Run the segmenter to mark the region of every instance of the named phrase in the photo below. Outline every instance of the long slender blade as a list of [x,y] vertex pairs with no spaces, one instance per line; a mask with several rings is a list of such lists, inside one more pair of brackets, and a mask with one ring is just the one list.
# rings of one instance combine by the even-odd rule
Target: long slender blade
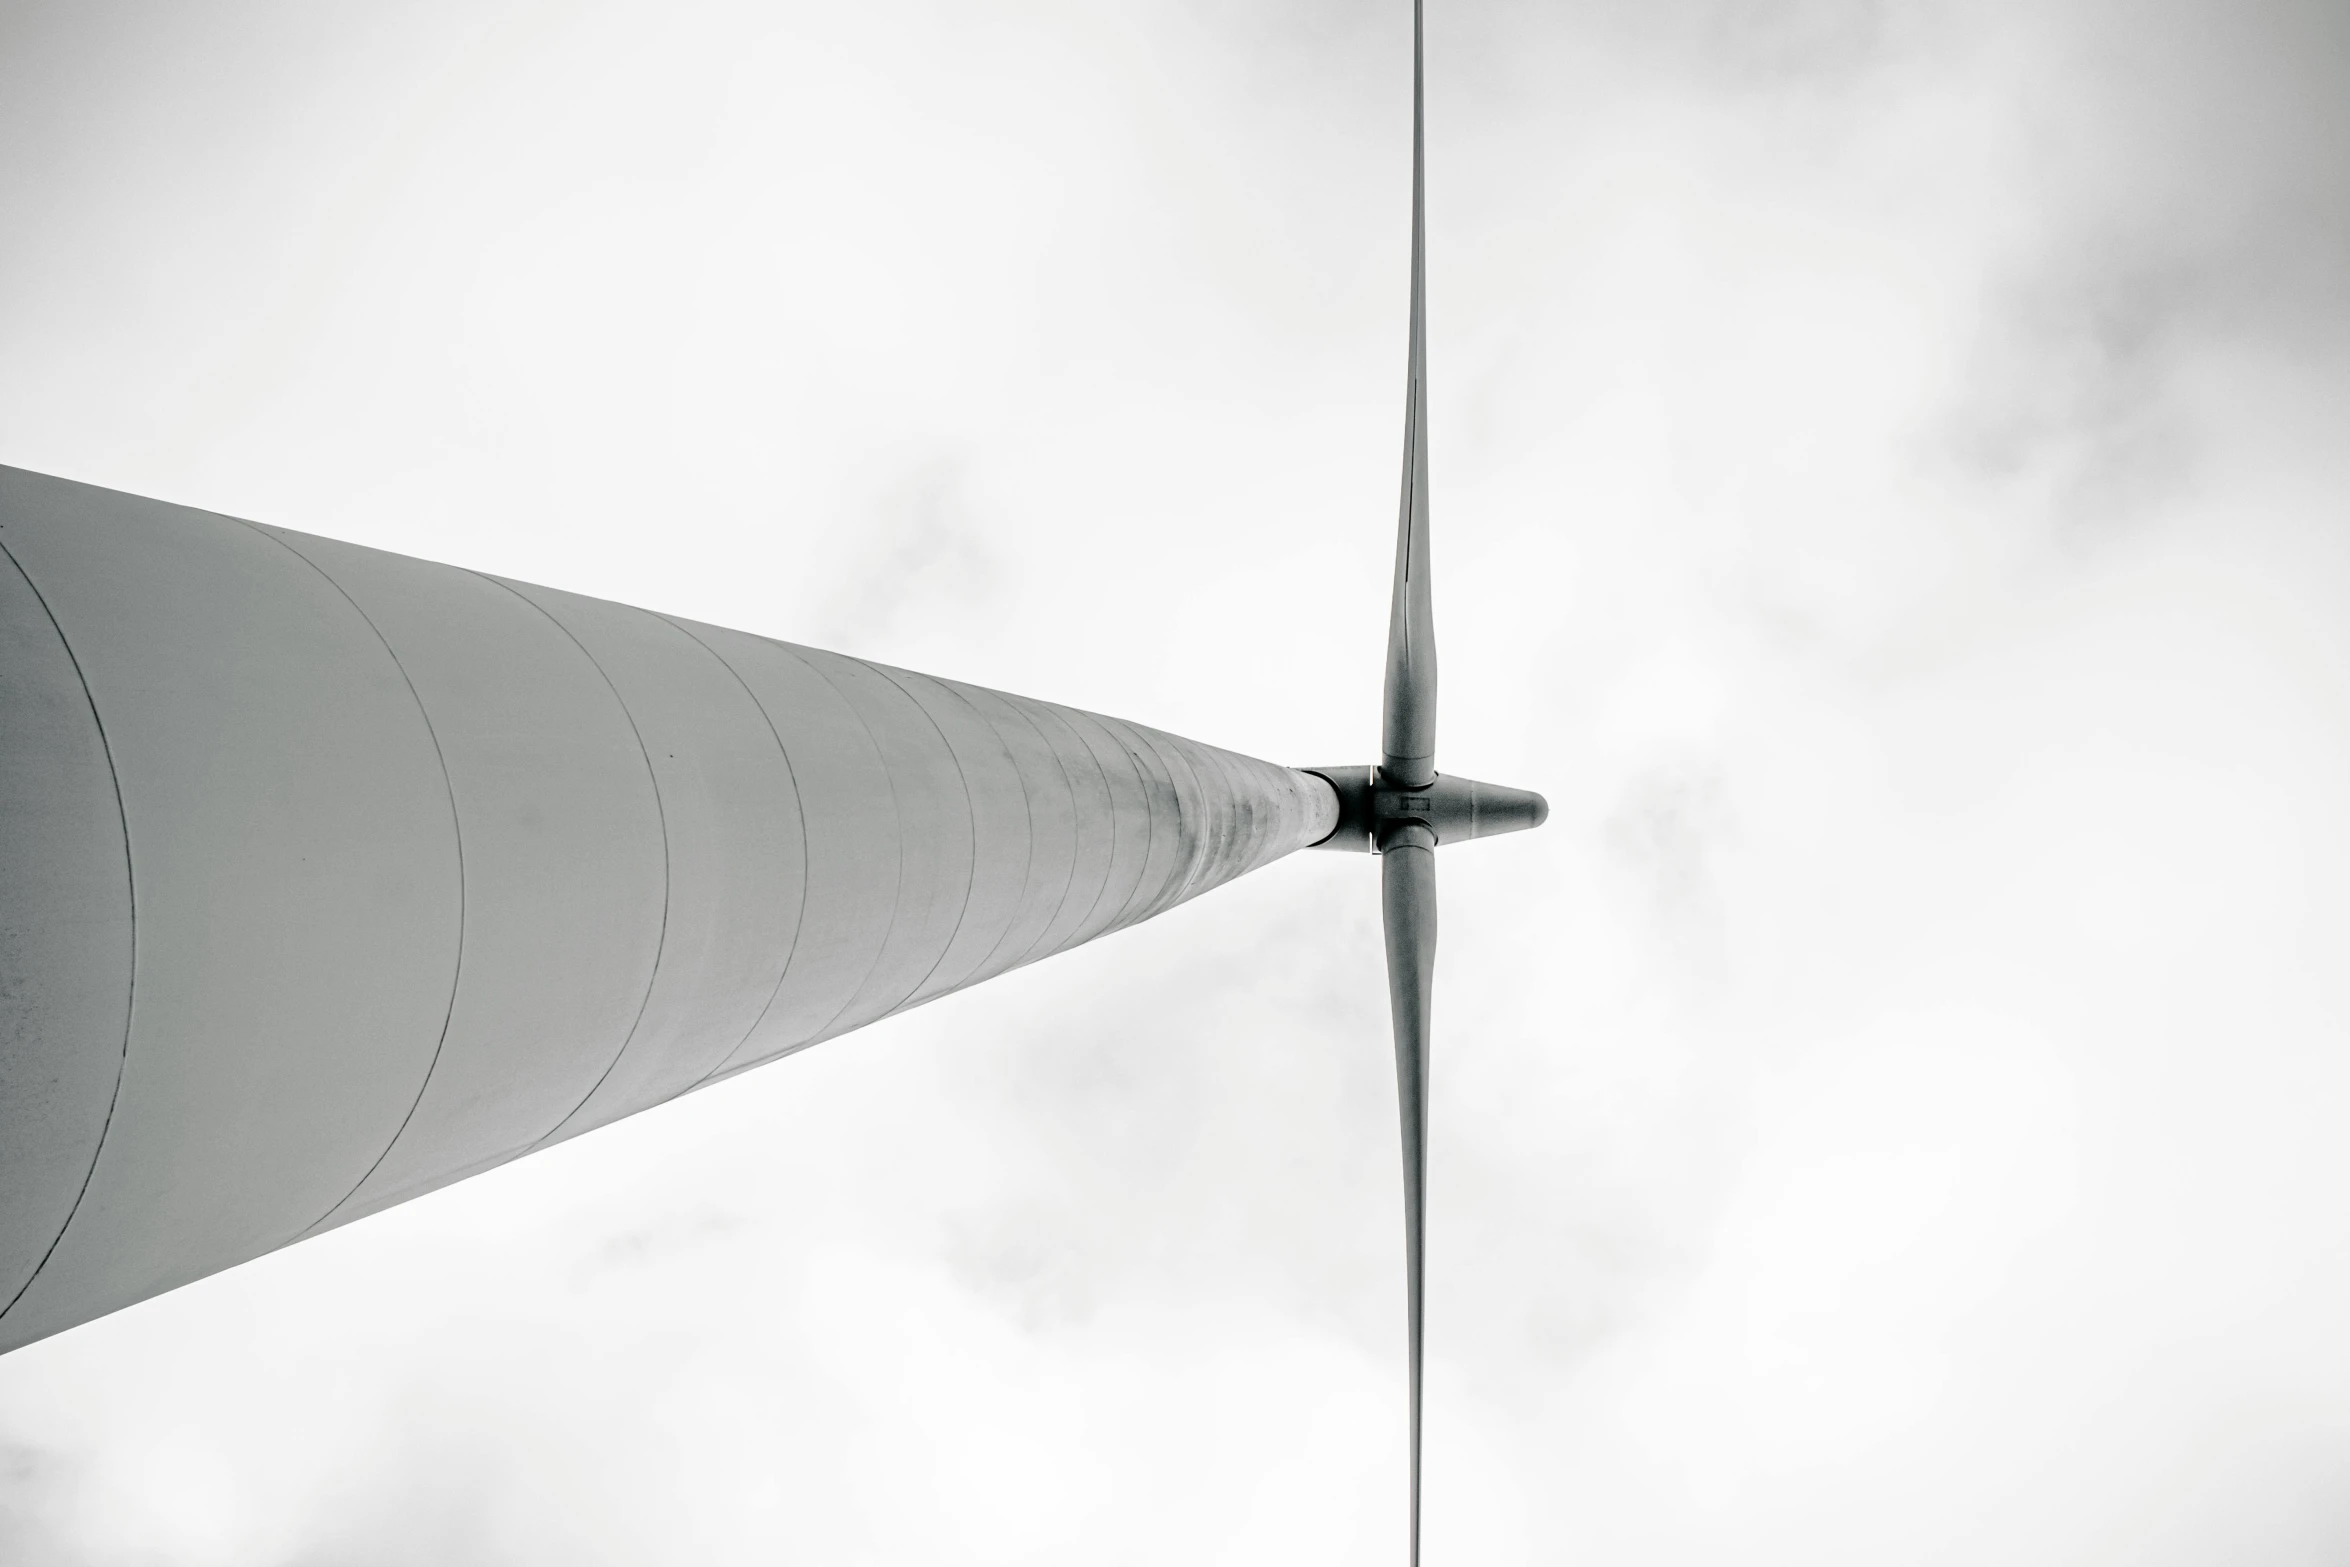
[[1433,631],[1427,519],[1428,481],[1425,358],[1424,133],[1420,2],[1414,1],[1413,145],[1409,347],[1405,446],[1383,709],[1383,765],[1391,786],[1423,787],[1434,778],[1438,667]]
[[1404,1178],[1408,1338],[1410,1481],[1410,1563],[1415,1567],[1419,1561],[1426,1180],[1432,980],[1438,928],[1433,832],[1416,822],[1389,829],[1382,851],[1383,918],[1397,1068]]

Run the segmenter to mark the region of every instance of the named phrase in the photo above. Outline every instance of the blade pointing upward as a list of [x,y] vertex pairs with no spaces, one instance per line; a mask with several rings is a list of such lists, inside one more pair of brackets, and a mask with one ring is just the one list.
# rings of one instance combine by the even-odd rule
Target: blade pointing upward
[[1434,779],[1437,659],[1433,635],[1427,524],[1428,470],[1426,442],[1425,347],[1424,168],[1420,4],[1414,0],[1413,149],[1410,296],[1406,435],[1383,710],[1383,766],[1390,786],[1422,787]]
[[1419,1552],[1426,1167],[1432,979],[1437,932],[1434,832],[1417,822],[1391,828],[1382,850],[1383,919],[1396,1058],[1404,1170],[1407,1289],[1410,1474],[1410,1562],[1417,1567]]

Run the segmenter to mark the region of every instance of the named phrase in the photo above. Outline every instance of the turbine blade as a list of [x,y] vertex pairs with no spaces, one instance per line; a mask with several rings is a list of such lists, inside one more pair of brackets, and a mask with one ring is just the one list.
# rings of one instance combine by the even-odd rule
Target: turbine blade
[[1425,374],[1424,152],[1420,3],[1414,3],[1413,146],[1409,337],[1406,422],[1402,486],[1383,706],[1383,765],[1391,785],[1420,788],[1434,779],[1438,660],[1434,643],[1427,523],[1428,481]]
[[1410,1478],[1410,1562],[1417,1567],[1419,1552],[1426,1168],[1432,980],[1438,926],[1433,831],[1414,821],[1390,828],[1382,844],[1383,917],[1397,1070],[1404,1180],[1407,1297]]

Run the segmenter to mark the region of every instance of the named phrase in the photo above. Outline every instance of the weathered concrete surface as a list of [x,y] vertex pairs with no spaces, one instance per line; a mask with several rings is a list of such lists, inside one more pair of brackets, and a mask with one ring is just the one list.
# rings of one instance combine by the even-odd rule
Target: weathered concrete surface
[[1152,915],[1331,833],[1337,801],[1323,780],[1121,721],[628,607],[0,467],[0,1350],[17,1346]]

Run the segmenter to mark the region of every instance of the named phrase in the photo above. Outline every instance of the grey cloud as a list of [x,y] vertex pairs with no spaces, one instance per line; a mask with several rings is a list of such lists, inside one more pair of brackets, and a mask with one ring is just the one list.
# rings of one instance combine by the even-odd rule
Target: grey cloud
[[2057,512],[2088,524],[2142,513],[2194,482],[2201,436],[2190,377],[2212,355],[2318,357],[2339,367],[2350,322],[2350,187],[2339,174],[2350,148],[2350,32],[2338,7],[2293,2],[2227,7],[2176,0],[2153,8],[2086,5],[2011,24],[2076,69],[2012,73],[2035,222],[2021,253],[2007,257],[1984,304],[1982,336],[1952,424],[1958,452],[1985,478],[2052,487]]
[[1722,780],[1712,766],[1701,763],[1654,767],[1632,782],[1605,824],[1605,836],[1610,851],[1641,880],[1659,918],[1673,924],[1704,919],[1713,893],[1707,864],[1713,843],[1729,824]]
[[1101,1302],[1250,1300],[1319,1318],[1337,1309],[1367,1347],[1386,1339],[1384,1313],[1358,1320],[1361,1288],[1388,1264],[1394,1156],[1383,1120],[1394,1070],[1384,1045],[1384,1000],[1366,920],[1377,890],[1368,873],[1355,879],[1358,908],[1327,910],[1295,888],[1269,889],[1252,911],[1198,906],[1183,913],[1191,939],[1164,952],[1165,971],[1111,993],[1091,992],[1051,1017],[1019,1017],[1019,1031],[976,1042],[944,1063],[961,1101],[1010,1150],[1017,1183],[979,1208],[966,1206],[949,1220],[949,1250],[965,1278],[1010,1300],[1032,1322],[1081,1316]]
[[93,1559],[72,1545],[56,1521],[68,1509],[73,1475],[79,1466],[69,1455],[43,1447],[0,1439],[0,1558],[23,1567],[95,1567]]
[[986,525],[976,506],[968,464],[954,458],[935,458],[909,466],[889,493],[862,516],[838,525],[852,536],[843,581],[832,592],[807,640],[838,648],[881,648],[911,625],[965,625],[1004,602],[1003,568],[988,544]]

